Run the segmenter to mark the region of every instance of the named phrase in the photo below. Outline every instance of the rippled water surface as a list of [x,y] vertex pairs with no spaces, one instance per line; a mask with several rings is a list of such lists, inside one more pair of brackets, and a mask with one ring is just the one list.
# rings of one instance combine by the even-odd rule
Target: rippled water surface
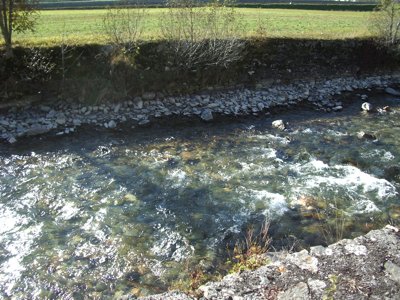
[[[63,299],[104,298],[129,294],[142,295],[164,291],[172,284],[187,276],[186,271],[194,265],[210,270],[225,258],[227,244],[242,236],[247,226],[269,219],[272,223],[271,232],[277,245],[286,238],[294,235],[307,245],[324,242],[325,235],[320,225],[335,221],[339,210],[345,217],[345,236],[354,236],[389,221],[394,223],[400,214],[399,198],[400,168],[400,100],[376,96],[373,103],[393,106],[392,112],[385,114],[362,115],[358,110],[360,102],[354,100],[344,112],[332,114],[318,114],[310,112],[293,112],[279,116],[290,122],[290,130],[283,132],[270,128],[272,118],[263,117],[241,121],[227,121],[209,124],[176,125],[167,129],[160,125],[138,130],[127,127],[120,131],[104,131],[88,128],[73,136],[23,140],[15,146],[0,145],[0,296],[14,299],[35,298],[59,298]],[[356,137],[359,130],[377,135],[377,141],[360,140]]]

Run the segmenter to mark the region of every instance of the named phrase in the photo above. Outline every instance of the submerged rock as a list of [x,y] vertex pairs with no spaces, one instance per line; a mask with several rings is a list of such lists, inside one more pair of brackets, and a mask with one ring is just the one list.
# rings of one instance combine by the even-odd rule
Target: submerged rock
[[386,93],[394,96],[400,96],[400,92],[392,88],[389,87],[388,86],[385,90]]

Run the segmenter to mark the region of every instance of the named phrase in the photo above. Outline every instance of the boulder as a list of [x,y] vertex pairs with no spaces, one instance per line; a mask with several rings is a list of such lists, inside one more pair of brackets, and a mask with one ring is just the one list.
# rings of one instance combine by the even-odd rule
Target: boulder
[[365,102],[361,105],[361,109],[366,112],[371,112],[373,109],[372,103],[371,105],[369,102]]
[[360,139],[371,140],[376,140],[376,136],[372,134],[364,132],[365,131],[361,131],[357,133],[357,137]]
[[285,130],[286,128],[286,126],[284,122],[282,121],[284,120],[276,120],[272,122],[272,127],[282,130]]

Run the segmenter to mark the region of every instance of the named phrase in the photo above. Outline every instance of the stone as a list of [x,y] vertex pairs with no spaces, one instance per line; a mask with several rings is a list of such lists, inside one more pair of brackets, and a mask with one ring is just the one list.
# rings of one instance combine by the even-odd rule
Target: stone
[[145,119],[143,119],[139,121],[138,124],[139,125],[145,125],[151,122],[149,121],[151,120]]
[[285,130],[286,129],[285,122],[284,124],[283,120],[276,120],[272,122],[272,127],[282,130]]
[[109,121],[107,125],[109,125],[106,127],[111,128],[116,128],[117,125],[115,121],[114,120],[110,120],[112,121]]
[[265,105],[264,104],[260,102],[260,103],[257,104],[258,109],[261,111],[265,108]]
[[305,282],[301,282],[291,287],[290,287],[285,291],[279,293],[277,299],[280,300],[306,300],[311,299],[309,292],[308,286]]
[[81,120],[79,119],[73,119],[73,125],[76,126],[80,126],[81,124]]
[[135,105],[137,109],[143,109],[143,100],[141,98],[137,97],[135,102]]
[[50,107],[45,105],[41,105],[40,108],[41,111],[46,112],[48,112],[52,109]]
[[10,136],[7,140],[10,144],[13,144],[17,142],[17,140],[14,136]]
[[289,261],[300,268],[300,269],[309,271],[315,274],[318,270],[318,259],[310,255],[309,254],[307,250],[302,250],[302,251],[292,254],[288,259]]
[[0,125],[5,126],[9,126],[10,124],[8,121],[4,120],[0,120]]
[[388,94],[394,96],[400,96],[400,92],[392,88],[388,87],[383,90]]
[[316,296],[320,299],[322,299],[322,295],[324,294],[324,290],[327,286],[327,285],[324,281],[320,280],[314,280],[310,278],[307,282],[310,292]]
[[361,105],[361,109],[366,112],[370,112],[373,111],[373,108],[372,104],[368,103],[370,102],[365,102]]
[[353,254],[358,256],[362,255],[363,256],[367,255],[367,248],[363,245],[359,245],[351,243],[348,243],[344,248],[347,254]]
[[55,122],[59,125],[64,125],[66,122],[66,118],[62,116],[61,116],[57,117],[57,118]]
[[334,111],[340,111],[344,108],[343,107],[339,105],[340,106],[336,106],[331,109]]
[[357,137],[360,139],[371,140],[375,140],[377,139],[375,135],[369,133],[363,132],[365,131],[361,131],[357,133]]
[[400,284],[400,266],[391,262],[392,261],[387,261],[384,265],[386,273],[387,273],[392,280]]
[[39,125],[35,125],[31,127],[25,132],[25,135],[29,136],[33,136],[43,134],[48,132],[51,130],[46,126]]
[[213,120],[213,115],[211,110],[210,109],[206,109],[201,113],[200,118],[205,121],[209,121]]
[[119,105],[118,103],[114,108],[114,113],[118,113],[121,107],[120,103]]
[[151,100],[155,99],[156,95],[154,92],[145,92],[142,96],[143,99],[148,101]]

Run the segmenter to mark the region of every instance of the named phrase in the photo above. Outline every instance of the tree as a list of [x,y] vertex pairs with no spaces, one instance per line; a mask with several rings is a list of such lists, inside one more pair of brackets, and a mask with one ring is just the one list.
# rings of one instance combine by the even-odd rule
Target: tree
[[372,30],[375,31],[379,39],[385,46],[392,47],[398,46],[400,42],[400,5],[398,0],[381,0],[372,16]]
[[0,0],[0,26],[1,32],[4,40],[6,52],[5,56],[9,58],[13,56],[12,45],[12,37],[14,32],[24,32],[29,30],[33,30],[36,20],[36,12],[35,8],[36,0]]

